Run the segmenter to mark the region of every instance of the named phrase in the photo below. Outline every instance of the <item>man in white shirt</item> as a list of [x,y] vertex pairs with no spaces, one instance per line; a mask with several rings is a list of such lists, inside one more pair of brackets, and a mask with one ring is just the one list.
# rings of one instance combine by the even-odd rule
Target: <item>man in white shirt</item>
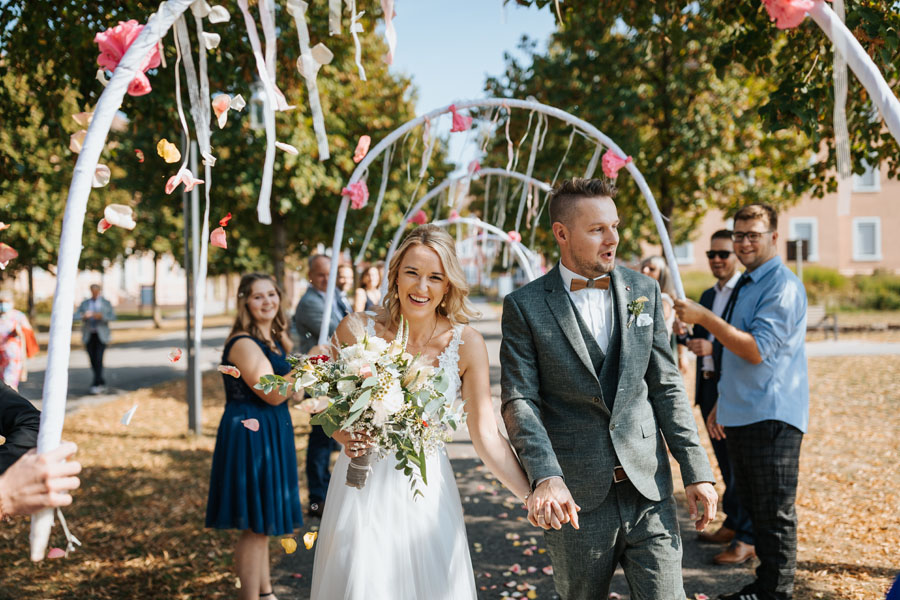
[[[696,325],[687,346],[698,358],[696,382],[696,402],[700,407],[720,469],[725,488],[721,501],[722,510],[727,516],[721,527],[713,533],[700,532],[698,537],[701,542],[730,545],[712,559],[716,564],[729,565],[741,564],[755,557],[755,542],[749,513],[740,503],[728,455],[726,443],[721,433],[721,426],[715,423],[708,423],[708,418],[718,399],[717,385],[722,373],[714,355],[713,336],[700,325]],[[737,258],[733,251],[732,232],[724,228],[713,234],[707,256],[712,273],[718,282],[701,295],[700,304],[721,316],[740,277]]]

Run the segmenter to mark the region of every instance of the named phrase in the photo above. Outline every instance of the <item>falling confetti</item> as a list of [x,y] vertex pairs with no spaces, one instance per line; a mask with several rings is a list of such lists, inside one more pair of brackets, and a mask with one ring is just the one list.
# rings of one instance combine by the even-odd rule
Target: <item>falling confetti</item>
[[181,153],[175,144],[163,138],[157,143],[157,152],[159,156],[163,158],[166,163],[175,163],[181,160]]
[[145,158],[143,151],[139,149],[135,149],[134,152],[137,158],[139,163],[143,163]]
[[362,135],[359,140],[354,153],[353,160],[356,164],[357,163],[361,162],[368,152],[371,142],[371,137],[367,135]]
[[168,358],[172,363],[178,362],[181,358],[183,353],[182,349],[178,348],[173,348],[168,354]]
[[216,368],[221,373],[229,375],[235,378],[239,378],[241,375],[239,369],[231,365],[220,365]]
[[18,253],[15,249],[8,245],[4,243],[0,242],[0,269],[5,269],[10,260],[14,259],[18,257]]
[[129,230],[135,229],[136,224],[133,215],[133,209],[127,205],[119,204],[109,204],[104,211],[104,219],[110,226],[117,226]]
[[47,556],[50,559],[64,558],[66,554],[65,551],[57,547],[55,547],[50,549]]
[[105,218],[101,218],[98,224],[97,229],[98,233],[105,233],[108,229],[112,227],[112,226]]
[[241,421],[244,427],[249,430],[254,432],[258,431],[260,426],[258,420],[254,418],[248,418],[250,419],[245,419]]
[[136,404],[124,414],[120,421],[122,425],[128,426],[130,423],[137,409],[138,405]]
[[12,225],[0,221],[0,231],[3,231],[9,228]]
[[318,535],[318,531],[311,531],[303,534],[303,541],[306,549],[311,550],[316,540]]
[[210,244],[220,248],[227,249],[227,243],[225,231],[223,227],[219,227],[210,232]]
[[553,574],[553,567],[551,566],[547,566],[542,569],[543,573],[548,576],[552,576]]
[[227,226],[229,222],[233,215],[229,212],[226,216],[219,220],[219,225],[223,227]]
[[292,538],[281,538],[280,542],[285,551],[286,554],[290,554],[294,553],[297,549],[298,545],[296,540]]

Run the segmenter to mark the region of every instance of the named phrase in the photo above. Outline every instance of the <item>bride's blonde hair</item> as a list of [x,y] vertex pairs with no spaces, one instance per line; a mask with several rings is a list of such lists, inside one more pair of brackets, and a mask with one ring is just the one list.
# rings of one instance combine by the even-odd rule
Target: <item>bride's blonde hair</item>
[[399,323],[401,314],[397,286],[399,271],[404,255],[412,247],[419,245],[426,246],[437,253],[450,284],[447,293],[437,309],[438,313],[446,317],[453,323],[468,324],[471,320],[479,318],[480,314],[474,307],[468,298],[469,288],[455,251],[455,243],[452,237],[444,230],[434,225],[426,224],[415,228],[400,244],[390,263],[388,271],[388,292],[382,304],[387,310],[393,323]]

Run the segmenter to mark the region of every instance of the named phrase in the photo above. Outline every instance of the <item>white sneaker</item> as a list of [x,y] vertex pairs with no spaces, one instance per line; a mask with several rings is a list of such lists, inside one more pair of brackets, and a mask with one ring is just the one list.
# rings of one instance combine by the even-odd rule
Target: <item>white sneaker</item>
[[98,385],[94,385],[89,388],[89,393],[93,395],[97,395],[102,393],[103,391],[103,387]]

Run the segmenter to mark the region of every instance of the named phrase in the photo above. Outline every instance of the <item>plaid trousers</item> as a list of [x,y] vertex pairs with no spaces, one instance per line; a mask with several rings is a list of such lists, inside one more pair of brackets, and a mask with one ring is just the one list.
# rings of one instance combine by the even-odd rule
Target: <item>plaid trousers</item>
[[760,591],[780,600],[789,600],[792,596],[796,564],[797,540],[797,522],[795,502],[799,476],[799,458],[803,433],[797,428],[779,420],[768,420],[738,427],[725,427],[729,455],[741,502],[749,511],[753,525],[756,552],[761,564],[756,571],[757,579],[756,586]]

